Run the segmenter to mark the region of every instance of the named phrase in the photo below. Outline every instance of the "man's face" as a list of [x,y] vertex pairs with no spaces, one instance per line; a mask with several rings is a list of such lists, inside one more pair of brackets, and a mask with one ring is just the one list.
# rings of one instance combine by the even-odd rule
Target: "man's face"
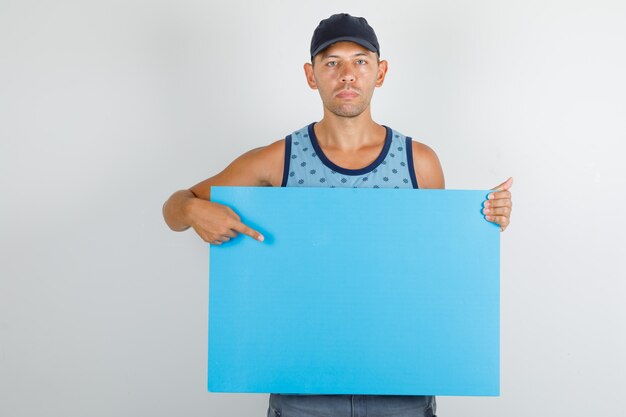
[[356,117],[368,109],[375,88],[382,85],[387,69],[387,61],[378,61],[378,55],[355,43],[349,42],[339,42],[332,45],[314,57],[313,65],[307,63],[304,67],[309,86],[314,89],[318,89],[325,108],[337,116],[346,117]]

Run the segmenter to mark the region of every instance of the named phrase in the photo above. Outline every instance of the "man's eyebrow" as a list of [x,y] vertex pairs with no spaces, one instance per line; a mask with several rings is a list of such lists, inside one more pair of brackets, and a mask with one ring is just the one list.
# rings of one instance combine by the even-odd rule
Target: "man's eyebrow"
[[[342,58],[338,55],[327,54],[323,55],[321,59],[334,58]],[[352,57],[360,56],[364,56],[368,57],[369,55],[363,52],[358,52],[360,53],[353,54]]]

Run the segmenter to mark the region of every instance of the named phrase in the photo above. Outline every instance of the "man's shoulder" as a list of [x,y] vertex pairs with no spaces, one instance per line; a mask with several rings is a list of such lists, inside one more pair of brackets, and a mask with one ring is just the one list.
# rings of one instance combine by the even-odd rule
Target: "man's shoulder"
[[280,186],[283,181],[285,158],[285,152],[288,151],[287,146],[287,141],[292,141],[293,136],[301,135],[307,135],[307,131],[309,124],[288,134],[284,137],[276,140],[267,145],[252,149],[241,156],[239,162],[249,166],[259,172],[261,172],[264,179],[263,181],[264,185]]
[[394,140],[402,140],[406,145],[407,151],[409,151],[409,161],[412,161],[413,169],[415,173],[419,188],[444,188],[444,183],[443,174],[438,156],[431,147],[404,134],[394,129],[390,128],[393,134]]
[[445,183],[441,166],[438,156],[431,147],[421,142],[411,139],[413,162],[413,166],[416,176],[420,188],[445,188]]
[[253,160],[270,158],[280,156],[282,156],[281,153],[284,153],[285,147],[285,138],[281,138],[269,143],[269,144],[261,146],[251,149],[243,154],[242,154],[240,158],[244,158],[251,163]]
[[252,150],[251,152],[255,152],[261,156],[271,157],[272,156],[277,156],[280,155],[281,157],[284,152],[285,146],[285,138],[281,138],[270,143],[266,145]]
[[272,142],[267,145],[252,149],[241,156],[238,161],[240,166],[244,165],[260,173],[265,184],[275,186],[280,184],[282,180],[282,171],[285,149],[285,137]]
[[436,157],[436,153],[432,148],[425,144],[416,140],[412,139],[411,141],[413,154],[414,158],[431,158]]

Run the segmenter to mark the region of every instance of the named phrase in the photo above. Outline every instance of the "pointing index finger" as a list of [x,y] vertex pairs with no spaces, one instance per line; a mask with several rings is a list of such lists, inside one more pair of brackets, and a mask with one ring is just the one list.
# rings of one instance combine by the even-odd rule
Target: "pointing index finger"
[[260,241],[264,241],[264,236],[260,233],[244,224],[244,223],[237,221],[233,227],[233,229],[239,232],[249,236],[254,239]]

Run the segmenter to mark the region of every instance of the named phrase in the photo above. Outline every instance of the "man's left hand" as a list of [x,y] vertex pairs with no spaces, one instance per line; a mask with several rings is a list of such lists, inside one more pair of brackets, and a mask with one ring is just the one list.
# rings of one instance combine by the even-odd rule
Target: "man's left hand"
[[489,194],[483,205],[484,207],[482,211],[488,221],[493,222],[500,225],[501,231],[504,231],[510,222],[510,217],[512,209],[512,202],[510,189],[513,183],[513,178],[511,177],[501,184],[493,188],[494,192]]

